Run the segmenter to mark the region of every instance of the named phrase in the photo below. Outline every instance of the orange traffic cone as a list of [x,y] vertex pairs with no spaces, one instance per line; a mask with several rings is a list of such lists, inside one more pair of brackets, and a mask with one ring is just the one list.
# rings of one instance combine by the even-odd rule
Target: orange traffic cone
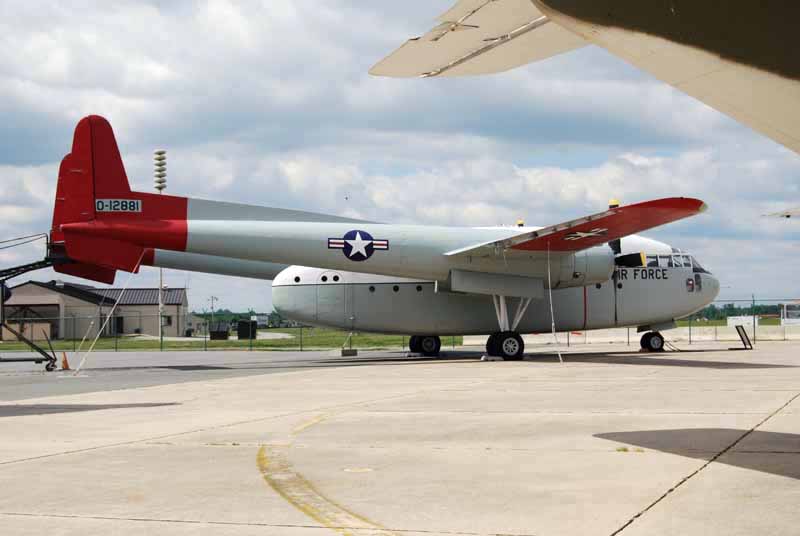
[[61,366],[62,370],[71,370],[68,361],[67,357],[66,352],[62,352],[62,362]]

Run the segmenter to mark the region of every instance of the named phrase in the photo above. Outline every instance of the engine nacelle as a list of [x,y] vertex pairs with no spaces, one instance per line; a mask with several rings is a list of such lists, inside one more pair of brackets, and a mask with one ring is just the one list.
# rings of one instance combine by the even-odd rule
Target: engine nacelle
[[558,281],[553,281],[553,288],[563,288],[584,286],[606,282],[612,277],[615,267],[615,256],[610,247],[604,245],[587,249],[567,256],[562,259]]

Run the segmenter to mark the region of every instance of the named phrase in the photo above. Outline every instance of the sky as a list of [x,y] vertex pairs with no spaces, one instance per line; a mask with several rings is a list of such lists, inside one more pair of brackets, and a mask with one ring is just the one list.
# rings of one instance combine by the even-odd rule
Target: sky
[[[761,215],[800,204],[800,156],[599,49],[588,47],[498,75],[468,78],[396,79],[370,77],[367,69],[410,37],[426,32],[452,0],[407,0],[403,2],[367,2],[352,0],[164,0],[51,2],[0,0],[0,240],[49,230],[59,161],[70,149],[73,126],[86,114],[100,114],[112,122],[133,189],[152,190],[152,150],[168,150],[168,193],[179,195],[315,211],[387,222],[473,226],[512,224],[521,217],[530,225],[547,225],[603,210],[611,197],[629,203],[665,196],[698,196],[711,207],[705,214],[645,234],[691,252],[722,281],[721,298],[800,298],[800,223],[766,218]],[[171,287],[188,286],[191,308],[207,309],[211,294],[220,298],[220,308],[271,311],[269,282],[166,270],[165,281]],[[0,265],[9,266],[43,258],[43,244],[0,250]],[[157,269],[145,268],[130,281],[134,287],[157,286]],[[45,269],[32,275],[37,280],[70,279]],[[123,285],[129,276],[120,272],[116,284]]]

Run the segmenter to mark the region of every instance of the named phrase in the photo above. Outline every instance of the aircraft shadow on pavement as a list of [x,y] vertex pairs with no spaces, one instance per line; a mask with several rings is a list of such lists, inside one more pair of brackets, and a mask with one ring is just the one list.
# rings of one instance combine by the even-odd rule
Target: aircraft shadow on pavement
[[[660,357],[671,354],[651,354],[651,357],[643,357],[636,353],[627,354],[598,352],[590,353],[565,353],[561,355],[566,363],[590,363],[677,367],[720,369],[751,369],[796,368],[791,365],[700,360],[701,359],[680,359],[672,357]],[[344,366],[406,364],[472,360],[479,360],[485,352],[467,351],[449,351],[438,357],[407,357],[403,355],[383,355],[352,358],[341,358],[319,359],[313,361],[321,365]],[[540,354],[534,353],[526,355],[525,362],[530,364],[559,362],[556,354]]]
[[[595,437],[629,445],[697,459],[710,460],[744,436],[747,430],[720,428],[698,428],[696,429],[677,429],[618,432],[596,434]],[[800,479],[800,435],[756,430],[746,436],[729,451],[717,458],[715,462],[733,466],[791,478]]]
[[[650,357],[643,357],[637,354],[620,354],[616,351],[612,354],[601,352],[583,354],[571,353],[562,353],[563,361],[568,362],[655,366],[721,369],[760,369],[783,368],[797,368],[792,365],[719,361],[713,361],[697,359],[682,359],[671,357],[660,357],[673,354],[650,354]],[[558,355],[549,353],[547,354],[531,354],[525,356],[529,362],[558,362]]]
[[391,365],[403,364],[430,363],[471,360],[480,359],[480,354],[476,355],[473,353],[446,353],[437,357],[415,356],[408,357],[402,354],[398,355],[389,355],[373,356],[367,355],[363,357],[351,358],[339,358],[335,357],[327,359],[317,359],[313,361],[324,366],[328,366]]
[[132,403],[130,404],[20,404],[0,405],[0,418],[7,417],[64,413],[92,411],[115,409],[149,408],[180,405],[180,403]]

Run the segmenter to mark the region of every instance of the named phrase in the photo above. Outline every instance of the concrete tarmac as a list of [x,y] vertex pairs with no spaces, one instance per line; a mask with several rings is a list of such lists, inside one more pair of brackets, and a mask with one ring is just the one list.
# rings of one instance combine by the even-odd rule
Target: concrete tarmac
[[587,535],[797,535],[800,528],[800,346],[795,343],[759,343],[754,351],[727,351],[725,346],[692,346],[692,351],[657,355],[638,354],[621,344],[566,349],[562,365],[548,348],[537,348],[525,362],[479,362],[479,353],[465,349],[438,360],[407,358],[397,352],[373,352],[345,360],[323,352],[230,352],[98,355],[80,376],[39,372],[41,366],[17,365],[0,369],[0,487],[0,526],[4,535],[73,534],[371,535]]

